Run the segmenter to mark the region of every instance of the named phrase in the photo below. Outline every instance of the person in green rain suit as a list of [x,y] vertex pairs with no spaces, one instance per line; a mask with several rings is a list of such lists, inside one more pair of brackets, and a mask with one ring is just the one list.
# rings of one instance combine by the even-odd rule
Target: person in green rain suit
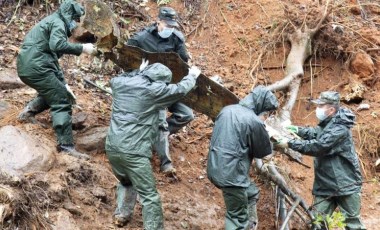
[[355,121],[355,116],[352,111],[346,108],[340,107],[340,96],[338,92],[332,91],[326,91],[321,93],[319,99],[311,101],[317,105],[316,113],[319,123],[317,127],[308,127],[288,126],[287,128],[302,138],[304,140],[289,140],[282,138],[276,146],[286,148],[288,147],[301,153],[307,155],[314,157],[314,169],[315,175],[313,188],[312,192],[314,196],[314,206],[316,214],[324,216],[332,214],[338,206],[345,218],[346,229],[350,229],[361,230],[366,229],[363,224],[360,217],[362,177],[361,175],[358,157],[356,153],[351,131]]
[[262,86],[258,86],[248,95],[236,105],[230,105],[223,108],[216,118],[211,139],[208,157],[207,168],[207,174],[209,179],[214,185],[222,190],[226,207],[225,226],[225,230],[248,229],[255,229],[257,225],[256,203],[259,195],[259,191],[254,182],[251,182],[249,175],[250,168],[253,158],[262,158],[272,153],[272,147],[269,136],[264,124],[259,116],[263,113],[272,111],[278,108],[278,102],[274,94]]
[[159,111],[176,102],[181,99],[195,86],[196,80],[200,73],[199,69],[195,67],[189,68],[189,74],[176,84],[170,84],[172,76],[172,72],[165,66],[159,63],[155,63],[146,67],[141,67],[142,70],[122,74],[114,78],[110,82],[113,96],[112,111],[110,126],[106,140],[106,152],[114,173],[120,182],[117,186],[116,194],[117,196],[117,206],[114,215],[115,224],[122,226],[126,224],[132,216],[136,198],[136,190],[139,195],[142,206],[143,223],[146,230],[164,229],[162,207],[159,195],[156,188],[155,181],[150,160],[152,156],[152,147],[158,134],[159,125]]
[[46,17],[33,27],[26,36],[20,50],[17,59],[17,71],[20,78],[25,84],[33,88],[38,92],[38,96],[28,103],[25,108],[19,116],[20,121],[33,122],[37,122],[34,118],[35,115],[50,108],[54,128],[58,142],[58,151],[72,155],[81,158],[88,158],[88,155],[80,153],[75,150],[72,129],[72,104],[75,97],[70,88],[65,81],[62,71],[57,60],[64,54],[70,54],[79,55],[83,53],[94,54],[96,50],[93,44],[79,44],[71,43],[67,41],[80,18],[84,13],[84,9],[79,3],[70,0],[62,3],[57,11]]
[[[178,30],[179,26],[177,19],[177,14],[175,10],[169,7],[160,7],[157,22],[152,25],[145,28],[133,36],[127,41],[127,45],[135,46],[150,52],[176,52],[184,62],[188,62],[189,56],[186,48],[184,35]],[[171,116],[166,119],[166,109],[164,109],[160,112],[159,135],[158,135],[154,145],[154,149],[157,153],[161,161],[160,170],[167,175],[173,175],[176,171],[171,158],[169,150],[169,135],[178,132],[181,128],[185,126],[195,118],[191,108],[180,102],[176,102],[168,107],[169,112],[171,112]]]

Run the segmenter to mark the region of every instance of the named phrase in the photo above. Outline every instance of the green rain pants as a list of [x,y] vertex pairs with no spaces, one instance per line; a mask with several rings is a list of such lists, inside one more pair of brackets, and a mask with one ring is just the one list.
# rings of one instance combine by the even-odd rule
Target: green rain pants
[[321,215],[331,215],[338,206],[339,209],[345,217],[346,229],[353,230],[364,230],[366,229],[362,223],[360,218],[361,198],[361,193],[354,193],[354,194],[343,196],[338,196],[330,198],[331,199],[323,200],[327,197],[321,196],[314,196],[314,203],[318,204],[315,205],[316,213]]
[[115,175],[123,186],[128,186],[132,185],[139,195],[142,206],[142,211],[144,227],[145,230],[160,230],[164,229],[163,220],[163,216],[161,200],[156,188],[155,179],[152,170],[150,159],[139,155],[107,151],[107,155],[113,171]]
[[72,107],[67,90],[66,91],[64,80],[62,76],[60,80],[59,77],[53,72],[44,75],[28,76],[20,76],[20,79],[27,85],[35,89],[38,93],[38,96],[26,105],[32,108],[36,108],[34,112],[36,114],[50,108],[50,111],[53,123],[53,127],[57,136],[57,140],[59,144],[73,144],[72,123]]
[[224,200],[226,205],[225,228],[227,230],[245,230],[249,228],[250,223],[250,219],[254,216],[256,216],[256,222],[257,220],[256,208],[251,208],[255,206],[259,196],[259,191],[255,184],[252,181],[248,188],[236,187],[228,187],[222,188]]

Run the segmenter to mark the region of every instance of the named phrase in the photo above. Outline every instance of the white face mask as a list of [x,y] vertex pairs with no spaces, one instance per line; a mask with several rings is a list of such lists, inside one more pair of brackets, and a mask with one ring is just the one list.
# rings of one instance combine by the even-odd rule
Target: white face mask
[[174,28],[170,28],[165,27],[165,28],[161,30],[163,31],[158,32],[158,33],[160,37],[165,39],[166,38],[170,37],[174,31]]
[[71,33],[77,26],[76,21],[74,20],[72,20],[69,25],[69,29]]
[[325,110],[322,108],[317,107],[316,110],[316,117],[321,121],[325,120],[328,116],[325,114]]

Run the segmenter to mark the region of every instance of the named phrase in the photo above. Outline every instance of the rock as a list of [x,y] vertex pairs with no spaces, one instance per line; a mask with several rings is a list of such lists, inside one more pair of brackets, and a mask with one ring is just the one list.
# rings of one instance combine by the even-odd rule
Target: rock
[[354,83],[349,84],[344,87],[342,98],[341,97],[342,101],[343,101],[347,103],[361,103],[364,98],[364,94],[366,90],[366,87],[360,83],[356,82],[352,82]]
[[0,70],[0,90],[12,89],[21,88],[25,86],[25,85],[19,78],[16,71],[15,70],[7,69],[3,69],[5,70]]
[[56,216],[57,220],[54,223],[54,224],[52,228],[54,230],[78,230],[80,229],[77,225],[71,214],[66,210],[64,209],[60,209],[56,214],[57,218]]
[[24,173],[29,173],[37,171],[48,171],[52,167],[52,163],[55,159],[53,154],[54,150],[52,147],[48,146],[44,143],[30,136],[25,132],[18,128],[13,126],[5,126],[0,129],[0,171],[11,176],[16,176],[20,175]]
[[74,204],[70,202],[67,202],[63,204],[63,208],[65,209],[72,214],[78,216],[82,216],[82,211],[80,210],[80,206],[75,206]]
[[105,189],[104,189],[100,187],[95,187],[91,192],[95,197],[99,199],[103,202],[105,203],[107,200],[107,195]]
[[5,101],[0,101],[0,119],[4,117],[5,113],[7,112],[9,108],[9,104]]
[[364,52],[360,52],[355,55],[355,57],[351,60],[350,64],[350,68],[353,73],[359,76],[359,80],[360,78],[364,83],[368,83],[373,81],[373,75],[375,71],[375,68],[374,63],[371,58],[371,56]]
[[72,126],[73,130],[80,130],[84,128],[85,128],[85,126],[84,124],[87,119],[88,115],[87,114],[83,112],[79,112],[79,113],[73,115],[72,118]]
[[90,129],[83,133],[79,134],[77,138],[76,139],[76,148],[81,151],[88,152],[96,152],[96,153],[105,151],[105,139],[107,134],[108,128],[109,127],[95,127]]

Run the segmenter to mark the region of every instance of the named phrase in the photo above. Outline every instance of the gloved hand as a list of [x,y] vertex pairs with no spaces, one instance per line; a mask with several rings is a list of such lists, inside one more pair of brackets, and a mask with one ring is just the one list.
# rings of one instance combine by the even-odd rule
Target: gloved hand
[[189,69],[189,75],[193,76],[196,80],[197,79],[201,73],[201,70],[196,66],[191,66]]
[[147,60],[144,58],[143,57],[142,62],[139,68],[140,71],[144,70],[148,65],[149,64],[149,60]]
[[289,125],[285,127],[289,132],[296,134],[298,133],[298,127],[297,126]]
[[72,104],[76,104],[76,97],[71,89],[68,84],[65,84],[66,89],[69,95],[70,99],[72,103]]
[[287,138],[283,137],[281,137],[277,142],[273,143],[274,147],[281,148],[288,148],[288,142],[289,140]]
[[83,52],[86,53],[90,55],[95,55],[97,52],[97,50],[95,46],[91,43],[85,43],[87,44],[82,44],[83,46]]

